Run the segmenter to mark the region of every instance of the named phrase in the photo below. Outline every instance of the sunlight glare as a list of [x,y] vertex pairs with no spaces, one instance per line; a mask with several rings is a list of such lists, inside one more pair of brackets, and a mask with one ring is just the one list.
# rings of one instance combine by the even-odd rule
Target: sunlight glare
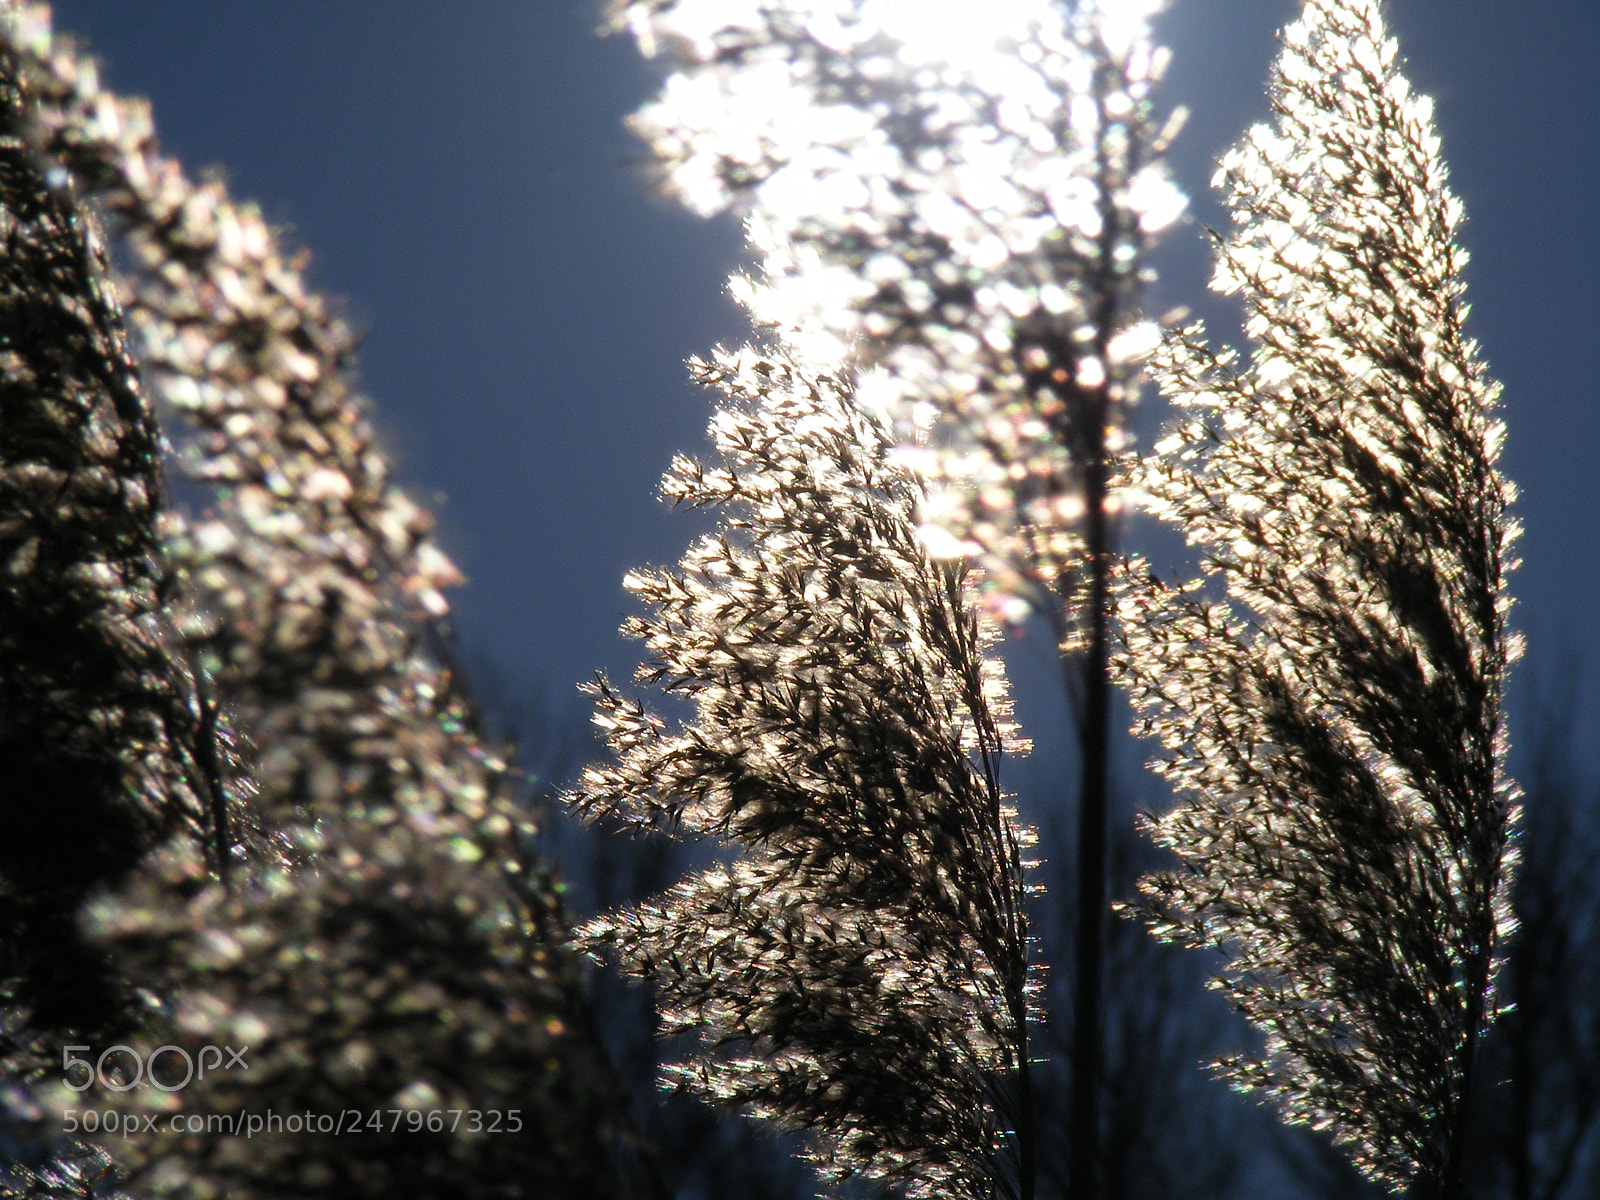
[[862,17],[902,45],[901,61],[906,65],[948,64],[959,69],[969,69],[1000,52],[1002,40],[1020,44],[1029,40],[1030,33],[1046,16],[1050,5],[1042,0],[867,0],[862,6]]
[[1098,7],[1100,14],[1100,36],[1107,48],[1118,58],[1125,58],[1148,34],[1149,19],[1165,6],[1165,0],[1100,0]]

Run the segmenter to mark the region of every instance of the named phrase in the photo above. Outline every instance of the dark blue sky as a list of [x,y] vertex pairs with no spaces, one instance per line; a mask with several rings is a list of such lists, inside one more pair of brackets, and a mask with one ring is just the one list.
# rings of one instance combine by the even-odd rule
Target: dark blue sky
[[[626,41],[593,39],[597,5],[576,0],[57,0],[57,28],[78,32],[105,61],[111,86],[152,98],[164,145],[192,170],[214,164],[313,252],[313,279],[348,300],[350,315],[368,331],[362,375],[406,484],[441,516],[444,543],[472,581],[456,598],[463,642],[496,665],[509,691],[566,703],[574,684],[600,666],[625,677],[638,655],[614,630],[627,605],[619,580],[628,568],[673,560],[698,526],[655,503],[655,483],[674,451],[698,446],[711,401],[684,382],[682,359],[741,334],[741,320],[722,290],[740,255],[733,223],[704,223],[653,197],[621,119],[651,92],[651,75]],[[1390,17],[1416,85],[1436,99],[1445,155],[1469,216],[1471,326],[1504,388],[1509,434],[1505,466],[1522,490],[1518,621],[1534,647],[1523,680],[1564,676],[1583,658],[1600,674],[1600,410],[1600,232],[1593,212],[1600,187],[1600,2],[1589,0],[1391,0]],[[1197,303],[1208,270],[1199,226],[1222,220],[1205,187],[1213,158],[1265,109],[1262,93],[1276,29],[1298,13],[1297,0],[1174,0],[1161,34],[1175,54],[1165,97],[1193,111],[1172,162],[1198,220],[1168,234],[1158,304]],[[1600,744],[1600,705],[1585,705],[1581,741]]]

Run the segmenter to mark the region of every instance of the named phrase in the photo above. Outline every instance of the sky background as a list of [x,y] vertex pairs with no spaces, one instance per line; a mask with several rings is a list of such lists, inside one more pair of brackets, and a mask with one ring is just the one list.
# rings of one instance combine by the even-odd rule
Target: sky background
[[[470,659],[492,664],[506,695],[571,720],[581,709],[574,686],[599,668],[626,679],[639,655],[615,630],[629,603],[619,584],[628,568],[673,562],[701,525],[658,504],[655,485],[674,452],[699,448],[712,401],[685,381],[683,359],[743,336],[744,326],[723,285],[741,259],[737,225],[699,220],[651,194],[643,149],[622,126],[657,78],[626,39],[597,40],[598,4],[582,0],[57,0],[56,27],[79,34],[104,61],[111,87],[152,98],[163,145],[192,171],[212,165],[312,252],[312,276],[366,332],[361,375],[405,486],[439,515],[443,544],[471,580],[456,596],[458,633]],[[1519,678],[1514,730],[1537,699],[1600,669],[1600,412],[1600,225],[1593,214],[1600,181],[1600,0],[1391,0],[1389,17],[1416,87],[1434,97],[1446,158],[1468,214],[1470,325],[1504,390],[1509,441],[1503,466],[1520,487],[1524,566],[1512,581],[1532,653]],[[1171,161],[1195,219],[1166,235],[1154,311],[1181,302],[1223,321],[1230,311],[1202,302],[1209,269],[1201,228],[1224,221],[1206,186],[1215,157],[1266,110],[1263,92],[1275,31],[1298,14],[1297,0],[1174,0],[1159,29],[1175,58],[1162,97],[1192,113]],[[1600,687],[1588,686],[1577,715],[1578,739],[1591,763],[1600,761]],[[1010,657],[1026,692],[1047,670],[1027,646]]]

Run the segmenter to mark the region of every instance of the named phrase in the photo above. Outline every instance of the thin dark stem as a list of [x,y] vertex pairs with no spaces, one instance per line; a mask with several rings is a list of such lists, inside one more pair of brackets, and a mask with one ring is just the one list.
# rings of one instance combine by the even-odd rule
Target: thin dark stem
[[1470,991],[1464,1041],[1459,1052],[1458,1096],[1447,1146],[1446,1158],[1435,1194],[1439,1200],[1459,1200],[1463,1192],[1470,1112],[1476,1080],[1478,1046],[1485,1023],[1486,1003],[1492,960],[1491,933],[1486,932],[1468,981]]
[[197,785],[204,788],[211,812],[212,832],[218,879],[225,886],[229,885],[233,837],[230,823],[221,757],[218,751],[218,704],[205,692],[206,684],[200,666],[195,663],[194,670],[201,716],[194,749],[200,776]]
[[1075,665],[1081,667],[1080,706],[1078,729],[1082,772],[1078,832],[1078,895],[1072,1109],[1070,1137],[1076,1200],[1100,1200],[1100,1101],[1102,1066],[1102,1001],[1107,890],[1107,819],[1109,716],[1110,712],[1107,621],[1110,532],[1106,507],[1106,466],[1103,453],[1092,456],[1085,470],[1085,535],[1089,579],[1087,643]]
[[[1112,534],[1107,504],[1109,487],[1106,430],[1120,414],[1110,392],[1101,388],[1079,393],[1078,448],[1083,478],[1085,565],[1088,574],[1087,639],[1075,661],[1066,664],[1069,695],[1076,691],[1081,779],[1078,839],[1078,894],[1072,1101],[1069,1138],[1076,1200],[1100,1200],[1103,1192],[1100,1106],[1103,1070],[1103,984],[1108,896],[1107,833],[1110,703],[1108,616]],[[1102,232],[1098,268],[1094,282],[1098,357],[1108,362],[1107,341],[1117,324],[1125,293],[1115,265],[1116,248],[1126,233],[1118,219],[1108,219]],[[1102,194],[1112,194],[1119,180],[1104,137],[1099,148],[1099,172]],[[1102,113],[1116,82],[1104,65],[1095,75],[1095,94]],[[1082,670],[1074,679],[1073,664]]]
[[1532,1055],[1529,1034],[1531,1027],[1530,999],[1523,984],[1528,975],[1518,970],[1515,989],[1518,1010],[1508,1031],[1513,1051],[1514,1066],[1509,1082],[1514,1099],[1509,1119],[1510,1194],[1513,1200],[1532,1200],[1533,1194],[1533,1120],[1535,1071],[1531,1068]]
[[1018,1109],[1016,1134],[1018,1146],[1018,1200],[1034,1200],[1037,1172],[1036,1121],[1031,1074],[1030,1053],[1027,1025],[1026,998],[1024,993],[1014,1005],[1014,1019],[1018,1033],[1017,1038],[1018,1060],[1016,1076]]

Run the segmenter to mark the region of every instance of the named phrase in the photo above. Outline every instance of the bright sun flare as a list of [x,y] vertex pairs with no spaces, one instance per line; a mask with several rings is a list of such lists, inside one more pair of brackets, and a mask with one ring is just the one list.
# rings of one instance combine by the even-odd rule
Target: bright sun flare
[[972,59],[992,55],[1003,41],[1020,42],[1028,38],[1030,27],[1048,15],[1051,0],[867,0],[861,6],[862,19],[903,45],[902,60],[906,65],[947,64],[959,67],[969,64]]

